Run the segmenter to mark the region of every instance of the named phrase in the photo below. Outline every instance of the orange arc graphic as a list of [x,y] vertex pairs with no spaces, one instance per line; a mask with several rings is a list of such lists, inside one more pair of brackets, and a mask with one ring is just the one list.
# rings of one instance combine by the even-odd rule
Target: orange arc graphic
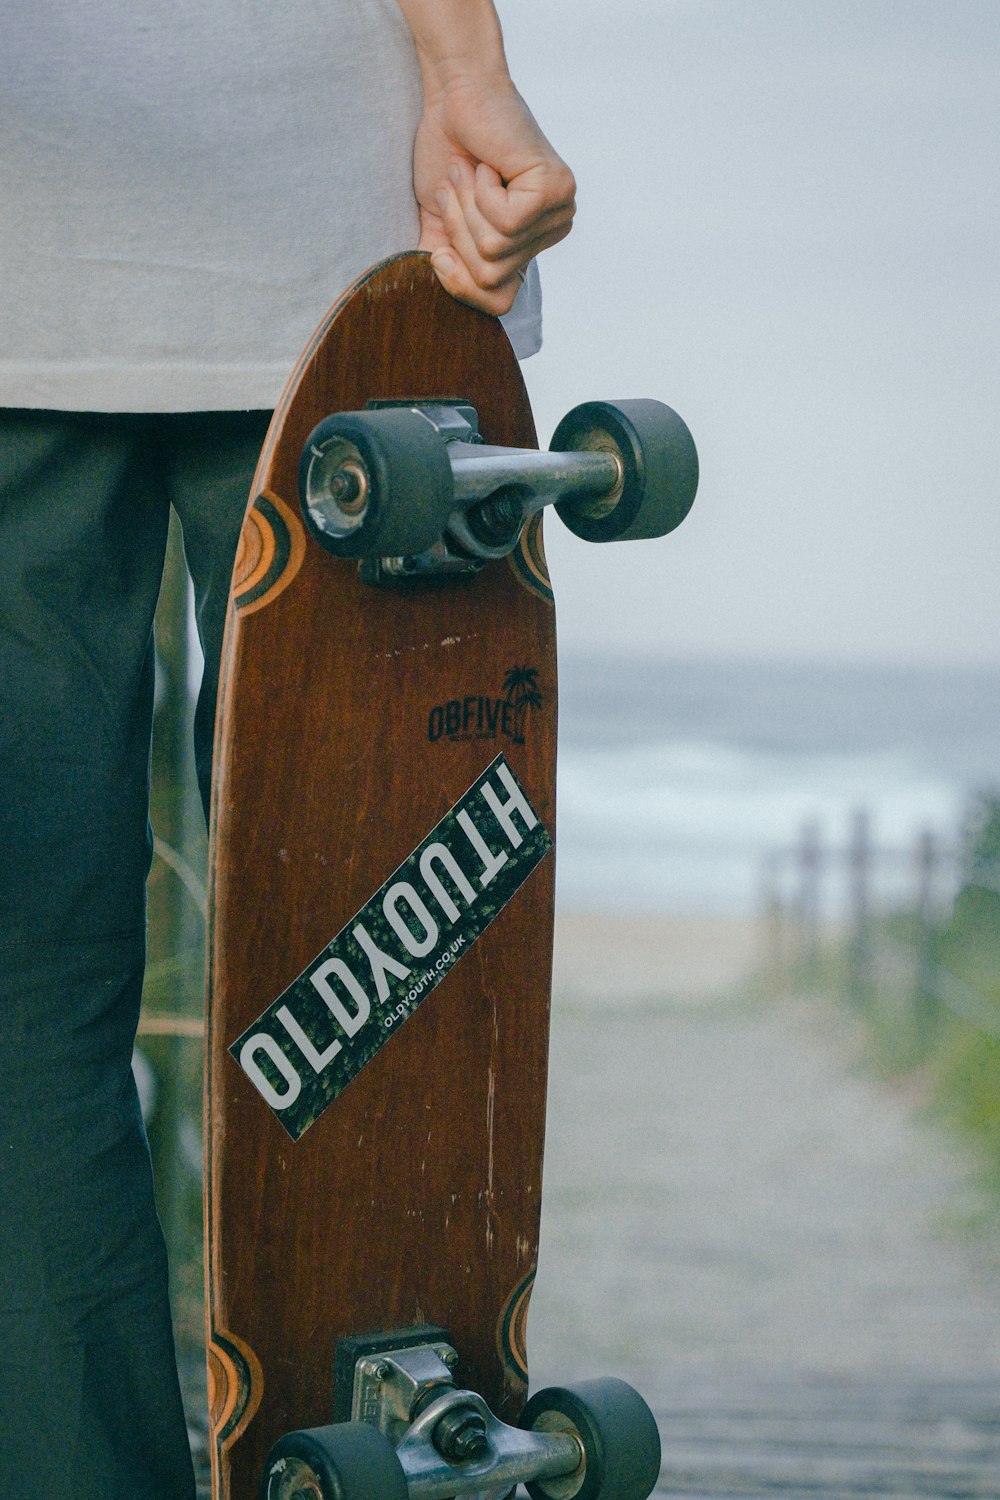
[[534,1270],[513,1289],[500,1316],[497,1332],[498,1349],[505,1365],[526,1382],[528,1378],[526,1335],[528,1309],[535,1276]]
[[[250,614],[269,605],[293,582],[305,558],[307,542],[304,526],[295,510],[271,491],[264,491],[248,511],[243,530],[253,527],[260,537],[259,544],[248,534],[245,545],[242,534],[234,584],[233,601],[242,614]],[[281,548],[272,523],[261,504],[263,500],[278,517],[278,526],[284,534],[281,539],[287,551],[281,571],[269,586],[258,597],[250,597],[267,577]],[[239,577],[241,557],[251,569],[245,578]]]
[[249,1344],[230,1333],[217,1333],[208,1348],[208,1394],[209,1418],[213,1436],[220,1449],[225,1450],[246,1429],[259,1407],[263,1395],[264,1383],[263,1371],[259,1360]]
[[535,515],[523,529],[517,546],[510,555],[510,563],[518,578],[529,591],[551,603],[554,599],[544,549],[541,515]]
[[275,547],[274,537],[270,527],[262,524],[262,519],[254,507],[247,512],[240,535],[233,580],[234,589],[238,595],[250,588],[266,574],[273,558]]

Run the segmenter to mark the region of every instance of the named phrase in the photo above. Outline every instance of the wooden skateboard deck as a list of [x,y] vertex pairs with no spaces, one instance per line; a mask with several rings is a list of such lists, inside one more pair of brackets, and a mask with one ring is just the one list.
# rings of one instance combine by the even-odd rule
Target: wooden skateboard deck
[[[525,1322],[538,1245],[552,941],[556,678],[554,614],[536,518],[512,555],[455,584],[395,591],[362,584],[356,564],[329,554],[304,529],[295,481],[303,443],[320,418],[377,400],[452,398],[473,404],[487,443],[534,448],[533,420],[516,359],[498,322],[456,303],[440,289],[424,255],[394,257],[362,277],[322,323],[279,402],[262,452],[241,537],[227,628],[217,725],[212,821],[206,1140],[207,1289],[213,1493],[217,1500],[255,1500],[268,1449],[287,1430],[331,1422],[335,1343],[341,1336],[427,1323],[447,1328],[461,1359],[458,1375],[508,1421],[516,1420],[526,1393]],[[464,835],[460,874],[427,847],[443,841],[454,857]]]

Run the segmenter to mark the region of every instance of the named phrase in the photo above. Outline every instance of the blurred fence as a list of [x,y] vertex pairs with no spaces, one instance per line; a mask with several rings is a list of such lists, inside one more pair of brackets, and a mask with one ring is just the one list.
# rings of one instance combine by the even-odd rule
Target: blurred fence
[[[989,1037],[1000,1041],[1000,1008],[991,997],[941,961],[942,936],[954,925],[955,902],[966,877],[961,849],[928,829],[920,833],[910,847],[892,847],[878,844],[870,815],[863,808],[855,811],[843,842],[825,842],[816,821],[805,821],[794,845],[769,851],[762,862],[761,903],[766,932],[766,958],[770,982],[816,982],[837,988],[862,1010],[877,1005],[907,1025],[917,1045],[928,1042],[940,1010],[960,1019]],[[975,881],[978,888],[1000,893],[1000,865],[993,861],[976,866]]]

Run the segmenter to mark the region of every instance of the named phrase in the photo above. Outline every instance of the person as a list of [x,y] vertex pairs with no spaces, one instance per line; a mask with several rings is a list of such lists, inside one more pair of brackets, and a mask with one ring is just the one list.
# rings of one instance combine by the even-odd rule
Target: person
[[150,862],[148,771],[153,688],[151,633],[171,502],[181,518],[207,667],[195,721],[203,793],[207,787],[217,667],[235,541],[269,411],[308,334],[335,296],[374,259],[420,242],[447,291],[510,322],[523,350],[538,342],[534,257],[570,230],[575,182],[512,85],[492,0],[283,0],[42,1],[6,8],[0,31],[6,81],[0,107],[0,327],[0,1010],[5,1056],[0,1121],[0,1497],[53,1500],[192,1500],[194,1485],[169,1320],[164,1247],[153,1204],[149,1157],[130,1064],[144,967],[144,884]]

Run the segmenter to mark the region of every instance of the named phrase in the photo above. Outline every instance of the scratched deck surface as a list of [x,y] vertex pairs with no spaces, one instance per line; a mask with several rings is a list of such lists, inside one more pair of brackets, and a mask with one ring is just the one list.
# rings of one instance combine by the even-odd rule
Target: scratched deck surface
[[[488,442],[534,447],[533,423],[516,361],[497,322],[456,304],[440,291],[424,258],[409,254],[386,263],[358,283],[320,329],[275,414],[257,474],[237,561],[217,733],[212,845],[206,1197],[211,1438],[216,1496],[253,1500],[266,1450],[284,1430],[330,1421],[334,1344],[339,1335],[432,1321],[450,1329],[464,1362],[458,1373],[510,1420],[524,1395],[524,1320],[537,1251],[551,956],[553,857],[547,854],[464,954],[297,1141],[229,1051],[405,861],[500,753],[544,826],[554,834],[555,675],[553,610],[538,535],[467,583],[408,594],[361,585],[354,564],[333,558],[305,536],[296,499],[296,472],[303,441],[320,417],[376,399],[455,397],[473,402]],[[296,1064],[305,1079],[341,1035],[331,1017],[325,1032],[304,1021],[310,1044]],[[260,1050],[255,1056],[276,1100],[294,1087]],[[374,968],[355,974],[378,1020]],[[419,977],[422,962],[396,948],[394,962]],[[360,1007],[331,979],[348,1016]],[[479,866],[463,871],[480,898]],[[448,913],[429,903],[444,934]]]

